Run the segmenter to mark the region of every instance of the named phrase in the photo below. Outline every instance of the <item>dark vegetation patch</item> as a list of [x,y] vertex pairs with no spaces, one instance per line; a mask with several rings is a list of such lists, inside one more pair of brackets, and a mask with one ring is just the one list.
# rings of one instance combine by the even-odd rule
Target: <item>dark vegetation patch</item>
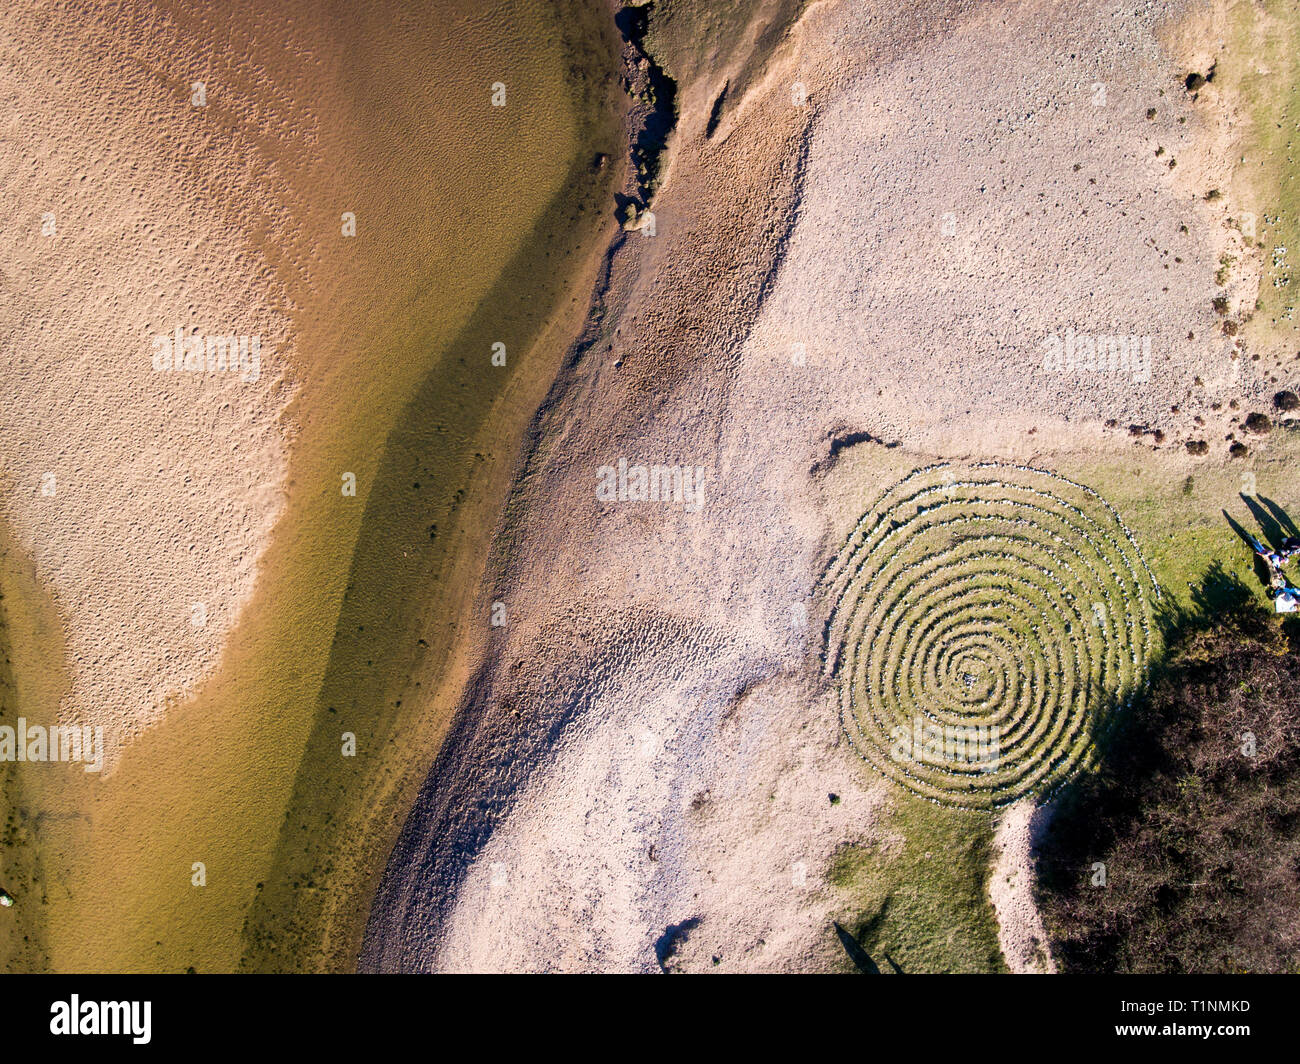
[[854,431],[838,434],[832,438],[829,450],[829,457],[833,459],[843,450],[862,443],[877,443],[891,449],[899,445],[898,441],[890,443],[865,431]]
[[1270,432],[1273,426],[1271,421],[1266,414],[1258,412],[1252,412],[1246,418],[1244,424],[1246,430],[1256,434],[1264,435]]
[[[1060,969],[1077,972],[1296,972],[1300,966],[1300,819],[1300,665],[1293,632],[1275,623],[1253,590],[1215,566],[1194,592],[1194,606],[1164,615],[1170,650],[1144,701],[1134,709],[1107,747],[1097,771],[1079,778],[1065,790],[1039,858],[1039,902]],[[1098,864],[1105,865],[1105,884],[1097,886]]]
[[1163,430],[1159,428],[1153,428],[1147,424],[1129,424],[1128,429],[1129,435],[1139,439],[1148,435],[1152,437],[1156,444],[1160,444],[1164,442],[1165,438],[1165,434]]
[[901,441],[887,441],[864,430],[850,431],[846,430],[830,434],[827,452],[823,458],[815,462],[810,472],[814,475],[820,474],[828,469],[835,463],[842,452],[857,445],[868,443],[880,445],[888,449],[900,447]]
[[654,947],[657,962],[663,971],[669,971],[670,963],[680,946],[685,944],[691,933],[701,922],[699,917],[692,917],[679,923],[668,926],[655,942]]
[[643,5],[623,7],[615,16],[617,26],[624,39],[630,44],[646,67],[648,86],[641,99],[647,111],[633,142],[633,163],[636,170],[638,190],[643,206],[648,206],[658,186],[662,160],[669,136],[676,126],[678,115],[676,81],[669,76],[645,47],[645,40],[656,5],[649,3]]
[[1210,67],[1207,73],[1203,75],[1198,72],[1189,72],[1184,79],[1184,86],[1188,92],[1197,92],[1208,83],[1213,82],[1216,72],[1216,64]]

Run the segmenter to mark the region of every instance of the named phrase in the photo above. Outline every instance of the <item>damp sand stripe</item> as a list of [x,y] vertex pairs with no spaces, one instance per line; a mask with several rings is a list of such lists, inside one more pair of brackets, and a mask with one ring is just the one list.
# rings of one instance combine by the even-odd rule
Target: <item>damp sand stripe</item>
[[[513,37],[537,41],[537,56],[495,58],[539,107],[560,107],[573,115],[572,137],[554,143],[557,158],[514,159],[499,168],[505,182],[551,166],[547,198],[501,214],[499,230],[476,235],[519,250],[498,260],[466,327],[444,334],[395,320],[406,354],[423,366],[394,423],[378,423],[381,411],[357,407],[354,391],[310,411],[315,443],[293,454],[287,511],[267,552],[257,593],[228,646],[217,674],[193,700],[170,708],[166,720],[131,746],[118,771],[96,787],[48,788],[39,798],[52,826],[40,857],[54,863],[64,889],[51,899],[46,921],[53,967],[63,970],[222,971],[248,967],[347,968],[367,913],[369,879],[379,876],[388,843],[445,729],[448,701],[437,688],[458,666],[453,648],[467,621],[460,615],[498,515],[517,443],[565,351],[562,333],[578,331],[595,274],[605,195],[615,167],[592,168],[595,151],[618,151],[614,77],[604,77],[619,51],[605,12],[532,3],[508,10]],[[361,685],[348,704],[367,759],[348,766],[351,779],[327,774],[341,750],[329,710],[350,675]],[[468,351],[455,345],[482,341],[484,314],[494,298],[516,341],[508,377],[487,378],[488,345]],[[359,481],[355,533],[340,535],[338,474],[360,454],[375,454],[373,472]],[[402,456],[431,464],[434,474],[413,508],[410,493],[378,498],[400,481]],[[354,370],[381,377],[395,338],[383,330],[365,336]],[[483,70],[469,66],[449,73],[465,82],[457,91],[479,100]],[[379,619],[355,642],[347,629],[359,611]],[[399,684],[421,682],[420,697],[390,696],[389,677]],[[432,275],[419,286],[421,299],[438,300],[443,281]],[[342,595],[360,572],[374,582],[345,604]],[[478,357],[485,373],[473,386],[461,365]],[[191,887],[191,865],[206,863],[207,886]],[[479,62],[494,58],[495,41],[486,41]],[[476,16],[471,25],[492,33],[494,23]]]

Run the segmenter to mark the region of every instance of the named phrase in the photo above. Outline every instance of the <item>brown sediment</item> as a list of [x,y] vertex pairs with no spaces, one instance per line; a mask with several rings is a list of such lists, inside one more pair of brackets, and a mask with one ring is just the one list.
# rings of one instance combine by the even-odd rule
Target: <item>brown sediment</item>
[[[31,98],[31,119],[65,155],[42,160],[18,147],[15,167],[31,172],[24,217],[102,168],[107,172],[98,243],[88,237],[89,202],[60,222],[78,254],[63,259],[25,231],[23,277],[43,312],[23,318],[29,360],[4,377],[30,418],[8,423],[12,482],[36,496],[51,453],[49,419],[87,406],[94,415],[64,422],[57,504],[88,507],[38,510],[11,492],[9,513],[65,617],[75,692],[62,713],[97,713],[114,734],[116,763],[102,778],[62,781],[28,770],[23,788],[45,817],[33,845],[64,887],[43,916],[50,966],[63,970],[222,970],[238,966],[248,911],[251,964],[283,967],[286,944],[300,967],[346,963],[348,930],[308,926],[292,891],[329,896],[343,925],[364,910],[365,873],[401,806],[403,776],[436,746],[442,711],[433,689],[455,666],[454,641],[471,627],[450,624],[475,576],[481,531],[494,523],[494,494],[535,401],[562,354],[594,273],[585,249],[600,220],[602,176],[590,169],[593,150],[608,150],[604,66],[614,55],[593,25],[542,4],[401,4],[235,10],[219,4],[93,8],[64,26],[26,8],[5,16],[5,45],[29,52],[13,75]],[[239,392],[239,382],[150,373],[148,336],[177,317],[182,327],[266,335],[259,390]],[[79,284],[98,294],[76,326],[103,361],[66,358],[48,330]],[[63,99],[40,111],[41,62],[70,70]],[[102,484],[125,469],[124,508],[88,520]],[[359,750],[339,777],[342,725],[333,735],[332,709],[346,713]],[[113,634],[99,653],[77,653],[96,639],[96,622]],[[208,602],[206,628],[190,625],[193,602]],[[208,102],[191,108],[192,82],[203,80]],[[506,369],[490,364],[495,341],[508,349]],[[506,83],[507,106],[490,105],[495,82]],[[344,212],[355,213],[356,237],[343,235]],[[356,496],[341,491],[344,474],[355,475]],[[277,880],[306,860],[303,877]]]
[[[6,357],[0,385],[6,416],[0,426],[5,516],[66,618],[72,689],[60,715],[107,729],[114,763],[125,745],[163,715],[168,699],[189,694],[215,667],[223,644],[253,591],[259,554],[281,508],[288,447],[278,421],[293,390],[287,280],[250,232],[287,244],[300,236],[284,173],[258,145],[267,113],[234,114],[229,75],[189,47],[174,20],[142,8],[96,8],[71,16],[34,4],[7,8],[0,29],[5,55],[5,90],[14,103],[0,142],[0,166],[16,208],[5,224],[7,298],[0,319]],[[258,337],[262,356],[256,370],[180,373],[153,371],[156,337],[176,338],[194,333]],[[212,96],[205,107],[190,106],[192,80],[209,79]],[[304,140],[316,132],[305,120],[298,125]]]
[[[437,760],[392,857],[372,913],[362,962],[365,968],[490,967],[491,946],[434,962],[441,932],[468,862],[519,800],[532,767],[545,760],[579,705],[627,696],[642,675],[636,659],[672,653],[685,675],[725,650],[712,642],[711,622],[641,613],[632,602],[610,615],[592,607],[614,594],[623,566],[601,573],[613,529],[596,536],[588,524],[589,472],[584,461],[634,445],[638,428],[657,411],[728,384],[747,324],[756,312],[791,224],[809,110],[792,110],[771,91],[748,103],[761,114],[755,125],[712,140],[700,158],[707,122],[688,107],[682,110],[656,198],[657,234],[631,233],[614,248],[609,276],[583,345],[539,413],[484,590],[508,602],[511,619],[466,690],[453,731]],[[612,844],[612,866],[596,878],[618,894],[635,889],[649,867],[642,860],[653,840],[630,831]],[[762,863],[737,861],[728,874],[728,893],[780,867],[785,855],[775,836]],[[690,704],[678,691],[663,690],[663,714],[651,715],[661,751]],[[529,912],[547,905],[530,878],[544,870],[532,862],[482,857],[481,865],[509,863],[512,876],[527,875],[526,894],[510,893]],[[655,776],[655,757],[626,763],[627,748],[607,751],[628,779],[673,790],[673,780]],[[583,933],[551,961],[546,943],[521,966],[583,966]],[[754,793],[782,776],[799,751],[785,747],[756,775]],[[542,519],[555,508],[555,492],[564,496],[582,527]],[[564,769],[580,788],[596,785],[600,762]],[[694,70],[674,72],[684,99],[700,98]],[[748,832],[748,805],[725,828],[729,836]],[[574,564],[550,565],[544,579],[535,567],[541,557],[575,559]],[[599,806],[615,811],[628,792],[617,787]],[[609,718],[610,742],[616,742],[629,722]],[[599,395],[599,405],[577,418],[572,411]],[[784,959],[799,937],[793,934],[778,949]],[[731,741],[753,741],[755,732],[745,727]],[[614,668],[603,654],[612,647],[622,663]],[[660,846],[665,860],[674,857],[676,842]],[[806,930],[809,914],[799,910],[794,923]],[[519,667],[499,671],[492,663],[508,661]],[[629,543],[653,533],[638,527]],[[486,872],[474,881],[489,893]],[[718,807],[707,819],[730,818]],[[827,857],[810,851],[811,866]],[[834,745],[834,732],[819,739]]]
[[[54,967],[339,968],[357,956],[363,905],[425,765],[434,764],[380,886],[362,957],[366,968],[652,968],[670,930],[676,967],[803,968],[827,964],[837,905],[826,875],[837,841],[869,835],[879,803],[814,676],[814,575],[869,493],[939,455],[1051,461],[1162,446],[1179,421],[1218,441],[1240,399],[1270,396],[1215,308],[1247,315],[1257,280],[1239,267],[1223,295],[1215,271],[1235,248],[1216,187],[1232,141],[1217,139],[1211,90],[1194,100],[1160,35],[1179,2],[1114,15],[1103,5],[763,2],[729,6],[658,0],[645,44],[677,86],[679,121],[659,160],[654,227],[616,239],[606,260],[584,240],[610,145],[599,144],[530,89],[567,64],[541,10],[465,14],[430,28],[406,5],[255,21],[213,5],[155,18],[128,5],[124,47],[107,50],[126,90],[76,130],[76,165],[45,165],[70,183],[92,172],[103,123],[134,133],[130,102],[154,93],[139,120],[157,165],[139,191],[123,159],[107,184],[163,197],[143,215],[170,219],[157,240],[191,277],[217,249],[210,286],[265,302],[289,359],[250,403],[242,391],[212,414],[213,385],[157,394],[121,360],[98,395],[80,366],[63,366],[47,325],[72,288],[51,279],[46,247],[27,234],[5,294],[30,282],[43,301],[13,332],[29,355],[7,382],[42,399],[2,440],[17,457],[7,512],[64,610],[74,670],[68,712],[102,713],[135,740],[103,782],[31,780],[47,817],[38,851],[70,892],[51,901],[45,948]],[[703,512],[596,504],[592,474],[620,458],[706,467],[709,500]],[[1065,331],[1152,336],[1150,378],[1049,373],[1041,342]],[[122,286],[89,273],[77,328],[110,337],[119,287],[151,308],[205,307],[197,282],[145,298],[151,273],[108,259]],[[185,426],[131,467],[115,492],[39,495],[39,477],[57,458],[77,476],[83,451],[100,481],[158,417]],[[493,130],[474,96],[518,61],[532,124]],[[199,480],[156,555],[138,546],[157,518],[159,469]],[[578,327],[599,270],[597,305],[517,456],[517,439]],[[178,124],[197,67],[216,91],[200,126]],[[500,339],[520,373],[482,390],[477,370]],[[1142,470],[1183,477],[1191,460],[1177,438]],[[205,642],[184,627],[196,595],[221,603]],[[42,448],[56,410],[75,411],[67,453]],[[38,194],[41,157],[18,147],[5,161]],[[1015,923],[1003,923],[1012,967],[1035,963]],[[111,228],[81,249],[78,269],[117,248]],[[242,440],[246,466],[205,450],[213,438]],[[464,99],[431,100],[452,60]],[[556,276],[547,301],[516,300],[538,274]],[[358,238],[329,243],[344,210],[357,210]],[[407,46],[434,70],[427,82],[409,75]],[[488,27],[494,44],[446,54]],[[133,580],[112,584],[124,541]],[[357,475],[356,499],[339,495],[341,473]],[[572,220],[571,244],[540,246]],[[209,885],[190,888],[193,862],[204,862]],[[501,520],[495,507],[512,472],[515,486]],[[53,39],[57,59],[91,47]],[[128,411],[166,403],[151,424]],[[115,38],[92,18],[90,44]],[[1024,900],[998,893],[1001,914]]]
[[[47,724],[57,719],[59,704],[69,687],[60,617],[39,580],[32,560],[16,545],[10,532],[0,525],[0,725],[15,729],[20,715],[35,724]],[[51,892],[58,893],[59,884],[46,879],[35,838],[40,829],[40,812],[23,785],[24,766],[15,761],[0,763],[0,887],[10,895],[13,905],[0,913],[0,971],[47,971],[51,965],[44,922]],[[83,771],[82,766],[61,764],[39,767],[63,775]]]

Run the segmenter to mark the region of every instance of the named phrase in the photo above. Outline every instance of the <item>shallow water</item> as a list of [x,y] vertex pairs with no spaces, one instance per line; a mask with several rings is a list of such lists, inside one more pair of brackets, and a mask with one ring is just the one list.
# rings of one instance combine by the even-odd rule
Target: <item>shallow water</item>
[[[444,1],[434,7],[413,3],[276,6],[282,25],[270,33],[255,17],[215,5],[170,13],[230,85],[236,85],[266,129],[255,163],[286,184],[297,229],[249,235],[290,291],[296,351],[292,375],[300,389],[284,429],[295,438],[284,513],[262,562],[260,581],[213,679],[128,749],[109,776],[27,771],[20,799],[29,808],[28,861],[44,888],[37,923],[47,965],[56,970],[216,970],[349,965],[369,896],[418,777],[436,749],[449,704],[436,693],[453,660],[453,648],[520,435],[581,318],[614,167],[592,168],[595,152],[615,153],[619,140],[608,68],[618,60],[611,19],[566,4]],[[359,234],[351,242],[332,238],[343,210],[356,212]],[[508,368],[489,365],[493,342],[506,343]],[[11,968],[41,966],[30,953],[8,955]],[[492,85],[506,84],[506,107],[491,107]],[[344,731],[355,734],[357,757],[342,757]],[[343,472],[356,475],[356,497],[339,490]]]

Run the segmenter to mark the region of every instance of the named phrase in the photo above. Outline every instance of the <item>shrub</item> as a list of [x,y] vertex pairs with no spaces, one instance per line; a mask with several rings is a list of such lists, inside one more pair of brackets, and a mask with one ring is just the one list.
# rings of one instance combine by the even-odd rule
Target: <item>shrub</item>
[[[1111,744],[1097,772],[1080,779],[1065,794],[1041,851],[1039,901],[1059,966],[1066,971],[1119,972],[1288,972],[1300,966],[1300,761],[1300,658],[1288,651],[1280,630],[1255,607],[1248,611],[1215,615],[1214,628],[1198,630],[1175,645],[1163,674]],[[1105,863],[1106,886],[1092,886],[1093,863]]]

